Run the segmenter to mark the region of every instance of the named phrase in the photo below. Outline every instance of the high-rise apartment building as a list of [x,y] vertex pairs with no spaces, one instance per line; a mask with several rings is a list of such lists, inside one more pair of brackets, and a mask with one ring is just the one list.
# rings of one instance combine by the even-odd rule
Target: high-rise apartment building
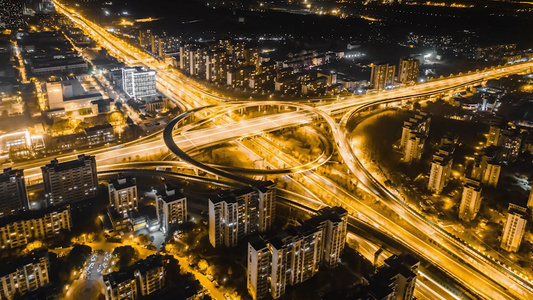
[[337,266],[346,241],[347,211],[340,207],[320,209],[318,215],[306,221],[301,225],[286,230],[267,240],[260,239],[250,242],[248,248],[248,290],[254,299],[264,299],[268,293],[275,299],[280,298],[285,292],[287,285],[294,285],[305,281],[311,278],[318,272],[320,265],[331,267]]
[[0,268],[0,299],[14,299],[36,290],[48,284],[50,281],[49,277],[50,267],[48,252],[38,252],[30,255],[18,257],[18,258],[12,261],[2,261],[2,268]]
[[403,153],[402,161],[408,163],[419,160],[423,152],[425,141],[429,132],[431,120],[431,114],[424,112],[418,112],[415,116],[404,122],[402,129],[402,134],[400,140],[399,148]]
[[129,97],[137,99],[147,97],[153,97],[157,95],[156,84],[156,70],[146,70],[142,68],[122,68],[122,74],[123,90]]
[[162,191],[157,194],[156,205],[157,216],[158,216],[161,228],[164,233],[168,233],[174,225],[181,224],[187,222],[187,199],[181,190],[176,188],[172,188],[166,187],[164,191]]
[[499,160],[500,148],[495,145],[483,148],[481,155],[476,157],[474,162],[474,166],[472,170],[471,176],[472,178],[480,181],[484,185],[496,187],[498,183],[501,170],[501,166]]
[[381,286],[384,291],[384,294],[387,295],[385,299],[406,300],[412,300],[414,297],[414,292],[416,284],[416,280],[420,263],[417,259],[409,255],[402,254],[398,256],[392,256],[385,260],[385,264],[377,270],[375,274],[370,279],[370,285],[374,285]]
[[124,174],[119,174],[116,179],[114,179],[108,182],[108,186],[109,198],[111,206],[115,208],[117,212],[122,214],[125,218],[130,210],[138,209],[138,198],[137,191],[136,178],[122,175]]
[[394,65],[384,64],[371,64],[372,69],[370,82],[372,89],[377,90],[383,90],[394,83],[396,68]]
[[266,298],[269,293],[269,280],[271,265],[271,254],[267,244],[263,239],[259,239],[249,242],[248,246],[247,281],[247,290],[254,300]]
[[224,192],[209,200],[209,235],[211,244],[215,247],[222,245],[229,247],[234,247],[241,238],[257,231],[262,232],[266,231],[270,228],[275,217],[275,186],[272,181],[258,183],[256,187],[249,187],[231,191]]
[[475,218],[479,210],[482,198],[481,194],[482,190],[481,186],[479,181],[472,180],[467,178],[463,188],[462,196],[459,209],[459,218],[464,221],[469,222]]
[[28,209],[29,207],[24,177],[23,170],[15,170],[8,168],[3,171],[0,175],[0,217],[12,214],[18,211]]
[[97,189],[98,185],[96,163],[94,156],[79,155],[76,160],[59,163],[57,159],[51,161],[51,163],[41,168],[45,190],[45,195],[48,205],[55,205],[63,203],[74,202],[94,198],[97,194]]
[[517,252],[520,246],[523,237],[525,232],[525,228],[527,223],[527,208],[517,205],[511,203],[508,210],[506,222],[505,221],[502,237],[501,244],[501,248],[509,252]]
[[258,231],[263,232],[268,231],[271,227],[275,217],[276,192],[276,188],[275,184],[271,181],[260,182],[255,188],[258,196]]
[[398,82],[405,84],[416,83],[418,82],[419,68],[419,64],[420,64],[419,60],[412,58],[401,58],[399,63],[398,74]]
[[440,148],[437,153],[433,157],[428,184],[428,190],[437,194],[440,194],[448,182],[451,174],[451,170],[453,162],[453,154],[456,148],[452,145],[446,145]]

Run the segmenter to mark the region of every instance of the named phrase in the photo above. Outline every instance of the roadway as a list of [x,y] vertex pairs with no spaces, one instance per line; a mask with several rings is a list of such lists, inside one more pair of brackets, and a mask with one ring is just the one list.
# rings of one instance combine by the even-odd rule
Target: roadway
[[[101,42],[113,52],[122,57],[128,62],[137,64],[141,61],[148,67],[158,70],[158,82],[166,91],[172,99],[184,99],[189,102],[187,108],[196,107],[225,100],[219,96],[211,94],[189,80],[185,79],[176,72],[166,71],[159,62],[137,50],[96,25],[86,20],[74,12],[61,8],[59,11],[69,16],[84,28],[89,35]],[[519,64],[494,68],[477,72],[430,81],[426,83],[410,87],[405,87],[380,93],[361,96],[348,96],[344,99],[334,100],[328,103],[320,102],[316,106],[327,114],[340,114],[352,108],[366,103],[374,105],[392,98],[401,98],[406,99],[419,96],[458,90],[463,87],[479,83],[491,79],[518,73],[530,72],[533,65],[532,61]],[[341,136],[342,132],[333,130],[341,154],[354,174],[361,175],[361,179],[367,187],[376,188],[372,190],[382,197],[385,192],[364,173],[364,168],[359,167],[354,155],[344,142],[346,138]],[[520,286],[516,286],[515,277],[510,283],[504,278],[512,275],[500,270],[495,273],[500,275],[495,278],[514,290],[523,290],[523,282],[517,281]],[[467,250],[466,258],[477,260],[477,256]],[[520,298],[531,294],[527,289],[525,294],[519,292]],[[438,243],[447,241],[448,237],[443,237]],[[495,272],[489,272],[484,276],[493,276]],[[131,152],[127,151],[126,155],[131,155]],[[266,131],[268,126],[264,125]],[[508,293],[502,290],[503,294]],[[488,298],[493,298],[491,294]]]

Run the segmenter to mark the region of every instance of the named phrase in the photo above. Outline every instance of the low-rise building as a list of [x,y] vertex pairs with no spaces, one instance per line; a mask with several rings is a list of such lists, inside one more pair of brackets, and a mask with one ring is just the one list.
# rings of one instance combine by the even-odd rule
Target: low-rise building
[[70,205],[60,207],[51,207],[35,211],[25,211],[11,216],[5,217],[0,219],[0,249],[5,249],[14,248],[26,245],[33,240],[40,240],[52,237],[58,234],[63,230],[71,230],[72,224]]
[[145,259],[137,262],[118,271],[107,274],[103,276],[105,294],[106,300],[133,300],[148,296],[164,288],[164,284],[165,274],[162,257],[161,255],[150,255]]
[[2,268],[0,268],[0,298],[11,300],[37,290],[49,284],[50,282],[49,274],[50,270],[50,264],[48,256],[48,252],[39,252],[28,255],[19,257],[17,259],[8,261],[5,260],[1,262]]

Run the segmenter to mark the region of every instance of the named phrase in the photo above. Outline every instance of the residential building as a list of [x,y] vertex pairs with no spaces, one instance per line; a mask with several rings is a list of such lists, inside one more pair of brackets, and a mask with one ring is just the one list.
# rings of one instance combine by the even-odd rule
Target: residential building
[[259,183],[254,187],[248,187],[232,191],[228,191],[221,193],[209,200],[209,235],[211,244],[215,247],[222,245],[229,247],[235,246],[241,238],[257,231],[262,232],[269,230],[275,217],[275,184],[270,181]]
[[6,168],[0,175],[0,217],[12,214],[22,210],[27,210],[29,207],[23,170],[14,170],[10,168]]
[[42,172],[43,181],[45,189],[45,195],[48,205],[55,205],[59,204],[79,201],[94,198],[97,194],[98,181],[97,176],[96,162],[94,156],[79,155],[76,160],[59,163],[57,159],[52,160],[51,163],[41,168]]
[[401,58],[399,63],[398,74],[398,82],[405,84],[418,83],[419,68],[419,64],[420,64],[419,60],[412,58]]
[[346,241],[347,211],[340,207],[320,209],[318,215],[295,227],[291,227],[267,240],[257,239],[248,243],[248,266],[247,270],[248,290],[254,299],[264,299],[269,293],[272,298],[277,299],[284,295],[287,285],[294,285],[306,281],[314,276],[318,271],[321,264],[332,268],[337,266]]
[[406,163],[410,163],[414,161],[419,161],[421,158],[427,136],[421,133],[415,133],[410,135],[403,153],[402,161]]
[[164,191],[162,191],[157,194],[156,205],[157,216],[158,216],[161,228],[164,233],[169,233],[173,226],[178,224],[182,224],[187,222],[187,199],[184,195],[182,190],[175,188],[166,187]]
[[122,270],[103,275],[104,286],[105,292],[105,300],[133,300],[138,299],[138,292],[137,281],[131,269],[125,269],[127,270]]
[[18,214],[5,217],[0,219],[0,249],[6,249],[24,246],[33,240],[41,240],[52,237],[58,234],[63,230],[71,230],[72,226],[72,221],[70,207],[71,206],[67,205],[62,207],[52,207],[46,208],[36,211],[29,211],[19,212]]
[[525,232],[525,228],[527,223],[527,208],[517,205],[511,203],[509,207],[506,220],[503,231],[501,243],[501,248],[506,251],[511,252],[517,252],[520,246],[523,237]]
[[445,147],[441,147],[438,151],[433,157],[428,184],[428,190],[436,194],[440,194],[446,185],[449,179],[451,174],[451,170],[453,162],[453,154],[456,148],[452,145],[446,145]]
[[50,283],[49,273],[50,271],[50,264],[48,256],[48,252],[44,252],[33,253],[29,255],[19,257],[13,260],[6,260],[2,261],[2,268],[0,268],[0,299],[6,299],[11,300],[19,297],[43,287]]
[[431,122],[431,114],[424,112],[417,112],[414,117],[410,117],[408,121],[404,121],[402,129],[402,133],[400,141],[400,149],[405,149],[410,138],[417,134],[415,133],[420,133],[425,136],[428,136]]
[[346,243],[348,212],[343,208],[338,206],[336,207],[329,207],[321,209],[316,217],[314,217],[308,221],[310,223],[322,230],[323,242],[323,252],[321,260],[324,265],[330,268],[335,268],[338,264]]
[[124,174],[119,174],[117,178],[113,179],[108,182],[108,190],[110,203],[111,207],[115,208],[118,213],[123,214],[124,218],[130,210],[138,209],[138,198],[137,191],[136,178],[122,175]]
[[135,269],[134,274],[138,281],[138,286],[141,296],[147,296],[153,293],[162,289],[164,285],[164,269],[161,255],[150,255],[145,259],[134,264],[133,267]]
[[147,70],[137,67],[139,68],[126,68],[122,69],[123,85],[123,90],[129,97],[138,99],[146,97],[153,97],[157,95],[156,84],[156,70]]
[[529,209],[533,209],[533,188],[532,188],[529,195],[527,203],[527,208]]
[[248,247],[247,279],[247,285],[248,291],[254,300],[266,298],[269,292],[269,282],[271,258],[271,254],[267,243],[261,239],[257,239],[257,240],[249,242]]
[[474,166],[472,170],[471,176],[472,178],[480,181],[484,185],[496,187],[498,183],[501,170],[501,166],[498,161],[499,154],[501,149],[497,146],[492,145],[488,147],[483,148],[481,155],[476,157],[474,161]]
[[466,179],[463,189],[462,196],[459,209],[459,218],[464,221],[469,222],[475,218],[479,210],[482,199],[481,193],[482,189],[479,182],[471,179]]
[[[416,284],[416,280],[420,263],[417,259],[410,255],[402,254],[398,256],[394,255],[385,260],[385,264],[377,270],[375,274],[372,275],[369,281],[370,285],[374,285],[380,287],[385,291],[384,298],[374,298],[377,299],[381,299],[410,300],[414,299],[414,292]],[[390,293],[391,289],[394,293]]]
[[383,90],[394,83],[396,68],[394,65],[384,64],[371,64],[371,68],[372,68],[370,81],[371,87],[375,90]]
[[[275,217],[276,192],[276,188],[275,184],[271,181],[265,181],[259,183],[255,188],[257,192],[258,196],[258,231],[263,232],[268,231],[271,227]],[[252,222],[255,220],[249,220]]]
[[120,270],[104,275],[103,277],[106,300],[133,300],[148,296],[163,289],[165,276],[162,255],[150,255],[145,259],[137,262]]

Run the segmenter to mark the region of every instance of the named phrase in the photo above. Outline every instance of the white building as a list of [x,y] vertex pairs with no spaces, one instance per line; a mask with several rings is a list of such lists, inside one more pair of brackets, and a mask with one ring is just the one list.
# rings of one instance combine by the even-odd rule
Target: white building
[[142,68],[122,68],[123,90],[129,97],[134,98],[152,97],[157,95],[156,84],[156,70],[146,70]]
[[166,188],[165,190],[157,194],[156,207],[157,214],[160,223],[161,229],[164,233],[168,233],[172,228],[176,224],[181,224],[187,222],[187,198],[183,194],[181,190],[177,189],[172,189]]
[[72,79],[70,78],[64,80],[46,82],[46,89],[48,100],[48,105],[50,110],[56,110],[60,109],[66,112],[79,112],[81,110],[83,116],[98,114],[98,105],[93,103],[93,102],[103,98],[102,94],[96,90],[93,86],[89,86],[86,81],[85,86],[79,81],[83,78],[76,78]]
[[428,190],[437,194],[440,194],[446,185],[449,179],[451,173],[451,169],[453,161],[452,154],[453,156],[453,151],[448,151],[440,149],[433,157],[428,184]]
[[525,232],[525,228],[527,223],[527,209],[518,205],[510,204],[509,209],[504,227],[503,232],[501,243],[501,248],[509,252],[517,252],[520,246],[523,237]]
[[252,241],[248,244],[248,267],[247,272],[248,290],[254,299],[265,299],[270,291],[271,298],[277,299],[284,295],[287,285],[294,285],[305,281],[313,277],[318,271],[321,264],[332,267],[337,265],[346,241],[347,211],[340,207],[321,209],[318,215],[306,221],[302,225],[290,228],[280,233],[267,241],[261,239]]
[[459,218],[464,221],[468,222],[474,219],[477,214],[479,210],[482,198],[481,194],[482,190],[479,182],[474,180],[467,179],[463,188],[462,196],[459,209]]
[[275,217],[275,184],[270,181],[260,183],[257,187],[248,187],[232,191],[226,191],[209,200],[209,236],[211,244],[215,247],[222,245],[229,247],[235,247],[241,238],[257,231],[262,232],[269,230]]
[[263,299],[269,294],[269,281],[271,258],[271,254],[268,246],[262,239],[258,239],[248,243],[248,249],[247,276],[247,290],[254,300]]
[[110,202],[111,206],[115,208],[117,212],[121,214],[125,217],[130,210],[138,209],[138,200],[137,191],[136,178],[123,176],[122,174],[119,174],[116,179],[114,179],[108,182],[108,190]]

